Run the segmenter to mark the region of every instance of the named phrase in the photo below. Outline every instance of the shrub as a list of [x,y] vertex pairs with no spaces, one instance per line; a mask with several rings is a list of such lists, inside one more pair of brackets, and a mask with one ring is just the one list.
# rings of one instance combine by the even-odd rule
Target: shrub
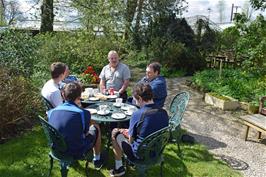
[[205,70],[201,72],[196,73],[193,77],[193,83],[201,87],[204,91],[209,92],[214,92],[220,95],[224,95],[232,97],[241,101],[251,102],[257,105],[260,97],[265,96],[266,94],[266,78],[265,76],[258,78],[254,77],[254,75],[237,69],[224,69],[222,75],[221,79],[219,79],[219,70]]
[[0,139],[10,134],[15,133],[18,129],[24,129],[20,126],[15,126],[20,123],[23,125],[30,125],[33,117],[35,117],[38,112],[42,110],[40,100],[38,97],[38,90],[33,87],[29,80],[22,76],[14,75],[8,70],[0,66],[0,105],[1,107],[0,112],[1,116],[0,121]]
[[33,72],[33,67],[36,61],[36,58],[37,46],[39,46],[39,42],[34,39],[31,35],[30,33],[23,32],[19,32],[12,30],[8,30],[0,34],[0,66],[4,66],[9,68],[10,72],[18,74],[22,74],[25,76],[29,77],[34,71]]

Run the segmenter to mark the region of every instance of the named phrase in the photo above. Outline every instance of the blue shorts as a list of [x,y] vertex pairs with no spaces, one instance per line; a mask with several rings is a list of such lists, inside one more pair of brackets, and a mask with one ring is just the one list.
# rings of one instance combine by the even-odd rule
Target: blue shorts
[[94,146],[96,142],[98,135],[98,129],[93,125],[92,124],[89,128],[87,135],[84,140],[84,145],[82,150],[79,152],[82,152],[76,155],[74,155],[74,159],[79,159],[81,158],[89,152]]

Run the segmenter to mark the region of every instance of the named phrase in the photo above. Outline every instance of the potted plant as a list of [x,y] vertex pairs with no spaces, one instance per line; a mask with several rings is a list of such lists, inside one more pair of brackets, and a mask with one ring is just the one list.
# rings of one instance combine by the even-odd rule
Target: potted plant
[[234,110],[238,108],[239,107],[239,103],[238,100],[232,98],[227,96],[218,95],[217,93],[209,92],[211,93],[206,93],[205,96],[205,101],[206,103],[214,106],[215,107],[221,108],[223,110]]

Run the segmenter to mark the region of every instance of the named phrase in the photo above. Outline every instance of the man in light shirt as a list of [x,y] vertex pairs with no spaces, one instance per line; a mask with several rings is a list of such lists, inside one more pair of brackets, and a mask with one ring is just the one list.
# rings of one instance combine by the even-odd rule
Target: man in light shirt
[[105,93],[105,91],[110,89],[111,88],[118,92],[120,97],[123,98],[123,101],[126,101],[127,97],[127,93],[126,90],[128,86],[130,77],[131,77],[130,71],[127,65],[124,64],[119,61],[119,57],[117,53],[118,52],[111,50],[108,54],[108,58],[109,64],[103,67],[103,68],[100,74],[100,88],[102,93]]
[[59,62],[54,62],[56,63],[52,63],[50,67],[51,76],[52,78],[44,84],[44,85],[41,92],[42,96],[46,98],[52,105],[54,107],[58,106],[59,104],[63,103],[63,98],[62,98],[60,89],[59,89],[61,81],[65,78],[66,74],[66,68],[67,68],[66,64]]

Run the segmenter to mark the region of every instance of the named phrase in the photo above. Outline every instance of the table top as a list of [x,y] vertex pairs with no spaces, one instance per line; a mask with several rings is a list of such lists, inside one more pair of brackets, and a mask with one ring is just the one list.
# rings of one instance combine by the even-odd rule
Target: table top
[[[89,108],[90,109],[97,109],[95,110],[99,111],[99,105],[108,105],[110,112],[108,114],[104,115],[100,115],[96,113],[95,114],[91,114],[91,119],[98,122],[122,122],[130,120],[131,116],[132,115],[127,115],[125,114],[126,110],[121,108],[129,107],[133,107],[137,109],[137,107],[136,106],[124,103],[122,107],[118,107],[114,105],[115,103],[116,102],[112,102],[107,100],[105,101],[99,101],[93,104],[92,104],[85,108],[85,109]],[[113,116],[111,115],[115,113],[122,113],[126,115],[127,116],[125,118],[121,119],[116,119],[112,117]]]
[[266,130],[266,116],[259,114],[252,114],[254,115],[249,115],[241,116],[242,119],[250,123],[259,126],[257,127],[261,127],[261,128]]

